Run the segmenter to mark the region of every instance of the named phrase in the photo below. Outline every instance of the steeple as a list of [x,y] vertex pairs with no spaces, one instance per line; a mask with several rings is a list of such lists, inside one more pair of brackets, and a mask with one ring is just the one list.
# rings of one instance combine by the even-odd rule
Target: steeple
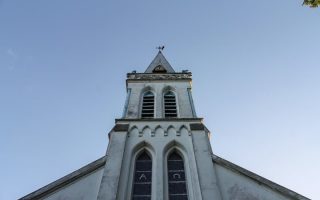
[[115,125],[109,133],[109,142],[106,155],[100,159],[20,199],[21,200],[47,200],[70,199],[95,200],[211,200],[237,199],[292,200],[311,200],[280,186],[221,158],[213,154],[209,139],[211,134],[200,119],[196,115],[192,99],[191,84],[192,73],[185,70],[176,73],[160,51],[164,48],[160,45],[158,54],[151,63],[145,73],[132,72],[127,74],[126,84],[127,88],[127,96],[122,118],[115,120]]
[[146,70],[145,73],[175,73],[174,69],[171,66],[167,60],[162,53],[162,52],[160,48],[156,56],[150,64]]
[[176,73],[164,56],[162,52],[163,47],[159,47],[159,51],[144,73],[137,73],[136,71],[127,74],[127,97],[122,117],[126,119],[153,119],[160,118],[164,119],[192,118],[197,118],[194,107],[192,98],[191,89],[192,74],[186,70]]

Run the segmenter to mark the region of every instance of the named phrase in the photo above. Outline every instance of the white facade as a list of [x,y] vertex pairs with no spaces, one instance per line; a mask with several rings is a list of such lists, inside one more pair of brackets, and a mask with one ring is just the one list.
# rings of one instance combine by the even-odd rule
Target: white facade
[[[122,119],[116,119],[116,124],[109,134],[109,143],[106,156],[63,178],[20,199],[44,199],[53,200],[57,199],[110,200],[136,200],[140,199],[165,200],[179,199],[200,200],[274,200],[307,199],[307,198],[263,178],[216,156],[212,152],[209,141],[210,133],[203,124],[201,118],[197,118],[193,103],[191,92],[191,73],[186,71],[176,73],[159,50],[158,54],[144,73],[128,73],[127,78],[127,95]],[[139,171],[137,163],[142,152],[146,152],[146,159],[139,162],[152,164],[151,169]],[[174,95],[174,104],[172,99],[165,102],[164,94],[169,91]],[[169,157],[175,152],[179,157],[169,162]],[[183,163],[182,169],[169,170],[169,168],[180,166],[179,163]],[[149,97],[150,104],[143,98],[148,91]],[[175,117],[169,117],[164,113],[170,113]],[[145,187],[145,190],[134,189],[134,187],[139,188]],[[145,111],[148,117],[142,117]],[[142,176],[137,180],[137,174]],[[173,165],[168,163],[178,163]]]
[[72,200],[83,199],[96,199],[98,195],[99,189],[100,184],[103,172],[103,168],[101,168],[97,170],[76,181],[73,182],[65,187],[63,187],[45,198],[45,199],[49,200],[66,199]]

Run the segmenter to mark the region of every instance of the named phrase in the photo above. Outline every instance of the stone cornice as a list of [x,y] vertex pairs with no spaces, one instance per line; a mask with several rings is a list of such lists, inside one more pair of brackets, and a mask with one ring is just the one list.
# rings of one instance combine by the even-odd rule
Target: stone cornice
[[188,72],[184,73],[158,73],[160,74],[154,73],[128,73],[127,76],[127,81],[137,81],[146,80],[150,81],[155,80],[184,80],[191,81],[192,75],[192,73],[191,72]]
[[161,122],[165,121],[174,122],[202,122],[203,120],[203,118],[118,118],[120,119],[115,119],[115,123],[120,123],[137,122]]

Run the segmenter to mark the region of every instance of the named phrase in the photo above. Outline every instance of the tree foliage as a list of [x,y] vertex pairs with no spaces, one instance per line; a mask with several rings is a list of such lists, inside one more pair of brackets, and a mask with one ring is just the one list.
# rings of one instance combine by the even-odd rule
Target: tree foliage
[[304,0],[303,6],[304,5],[306,5],[312,7],[318,7],[320,4],[320,0]]

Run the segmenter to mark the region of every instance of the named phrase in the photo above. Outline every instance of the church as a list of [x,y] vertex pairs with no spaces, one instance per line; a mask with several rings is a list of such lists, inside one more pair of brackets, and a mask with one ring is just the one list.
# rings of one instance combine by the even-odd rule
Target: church
[[159,48],[159,51],[151,63],[143,73],[133,72],[127,74],[126,85],[127,96],[125,100],[122,118],[115,119],[115,125],[109,133],[109,142],[106,155],[87,165],[19,199],[22,200],[36,200],[40,199],[51,200],[307,200],[308,198],[275,183],[219,157],[212,152],[209,139],[210,132],[203,123],[203,119],[197,116],[191,90],[192,73],[186,70],[177,73],[164,56],[162,52],[163,48]]

